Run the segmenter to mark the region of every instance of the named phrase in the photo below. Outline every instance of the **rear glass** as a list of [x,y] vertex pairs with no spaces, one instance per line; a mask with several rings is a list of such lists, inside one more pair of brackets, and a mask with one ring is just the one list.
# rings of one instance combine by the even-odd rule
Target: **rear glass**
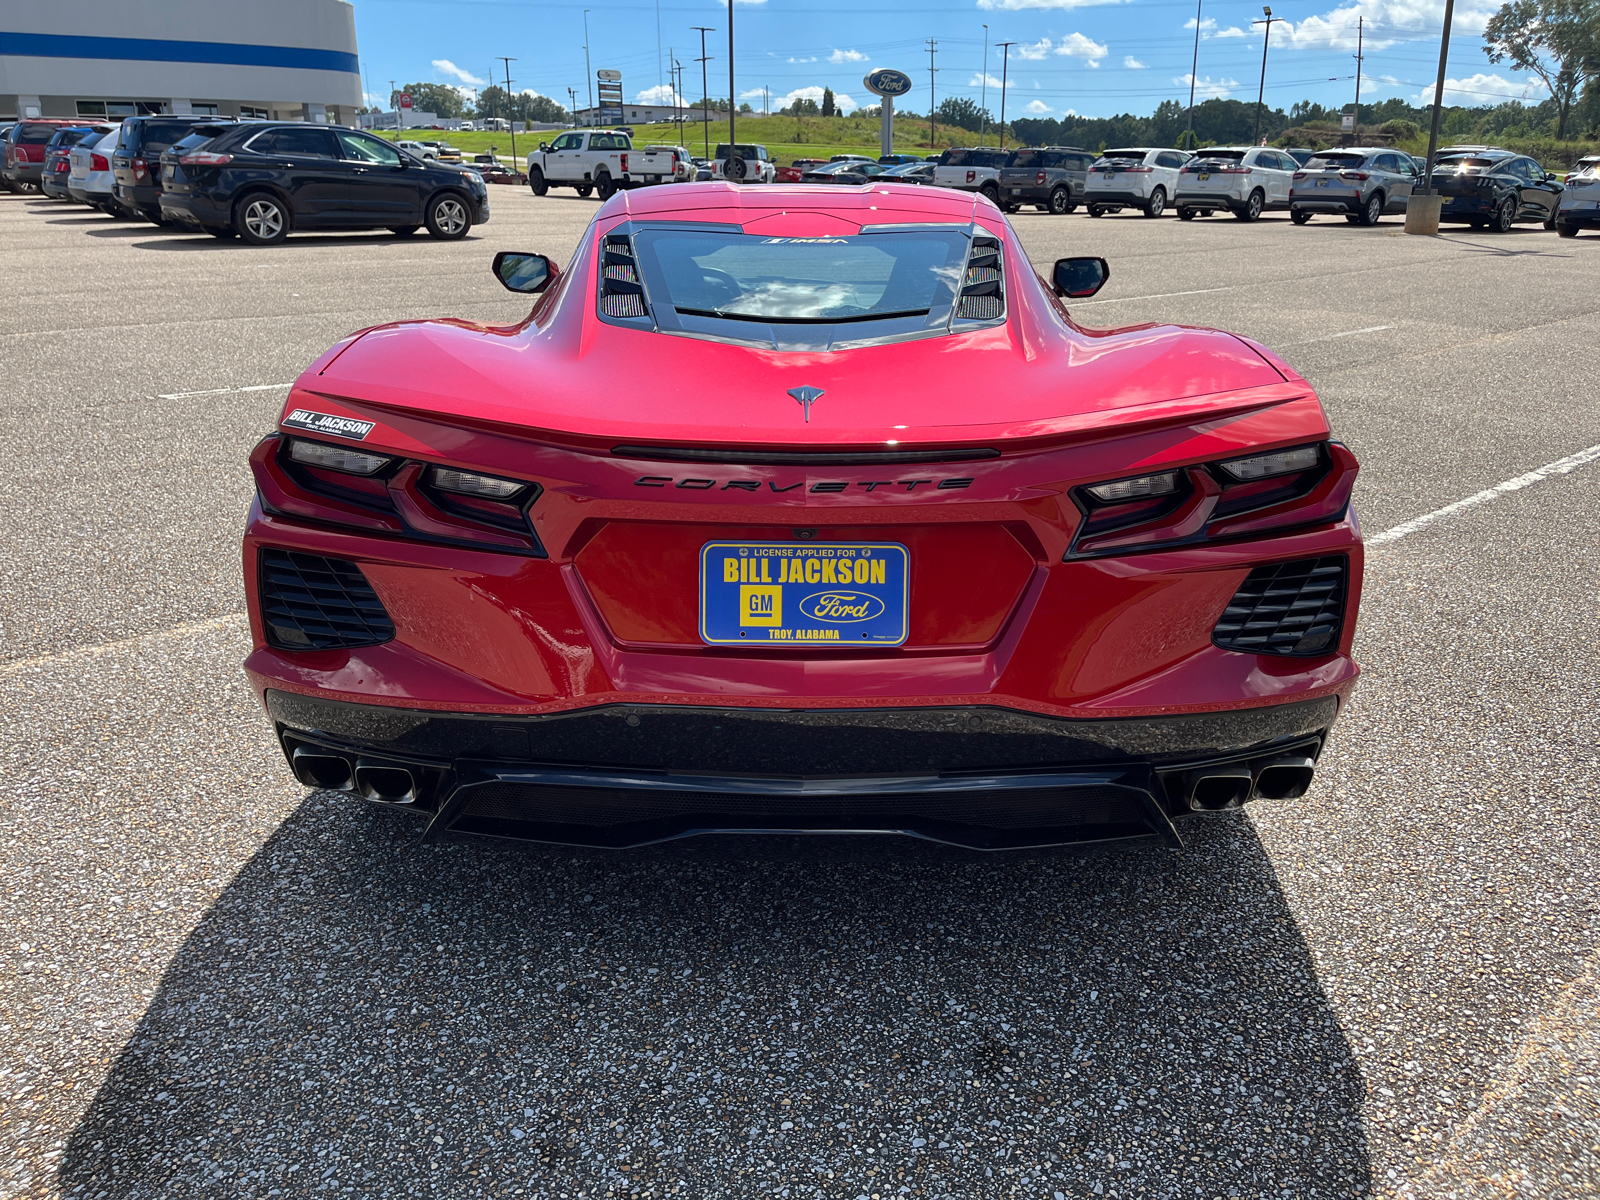
[[1100,157],[1100,161],[1110,160],[1138,162],[1142,164],[1147,152],[1143,150],[1132,149],[1124,150],[1107,150]]
[[1313,168],[1343,169],[1358,166],[1365,162],[1365,156],[1348,154],[1326,154],[1316,156],[1307,165]]
[[971,149],[951,149],[943,160],[945,165],[957,165],[969,167],[986,168],[992,167],[997,168],[1004,165],[1008,155],[997,150]]
[[947,324],[965,264],[969,239],[961,232],[933,230],[831,237],[775,237],[695,230],[644,228],[634,235],[635,247],[658,323],[665,327],[788,348],[927,331]]
[[1015,168],[1022,168],[1049,165],[1048,161],[1051,156],[1047,156],[1044,152],[1036,150],[1020,150],[1013,153],[1008,166]]
[[196,127],[186,136],[174,144],[171,148],[181,153],[195,149],[207,143],[217,136],[220,131],[215,127]]
[[1240,150],[1203,150],[1196,153],[1195,161],[1230,161],[1237,162],[1242,161],[1245,152]]
[[45,144],[60,130],[61,126],[52,124],[24,122],[12,139],[16,143],[31,145],[41,145]]
[[187,135],[191,127],[191,122],[148,122],[143,124],[143,137],[138,139],[145,154],[152,157],[157,156],[164,150]]

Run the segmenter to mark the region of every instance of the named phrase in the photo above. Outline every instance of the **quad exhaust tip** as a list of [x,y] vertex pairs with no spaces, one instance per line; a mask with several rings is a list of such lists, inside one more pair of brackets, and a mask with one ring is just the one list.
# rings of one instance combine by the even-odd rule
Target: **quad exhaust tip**
[[1315,764],[1309,757],[1282,757],[1264,764],[1260,769],[1256,785],[1256,794],[1263,799],[1298,799],[1307,792],[1313,780]]
[[1193,810],[1218,810],[1243,805],[1251,797],[1253,777],[1249,766],[1241,765],[1216,767],[1194,772],[1190,777],[1188,796],[1189,807]]
[[409,805],[416,801],[416,786],[414,777],[409,770],[396,766],[358,761],[355,771],[356,790],[367,799],[397,805]]
[[301,746],[294,749],[292,757],[292,769],[297,779],[306,786],[326,790],[350,790],[354,788],[351,766],[348,760],[338,755],[323,753]]

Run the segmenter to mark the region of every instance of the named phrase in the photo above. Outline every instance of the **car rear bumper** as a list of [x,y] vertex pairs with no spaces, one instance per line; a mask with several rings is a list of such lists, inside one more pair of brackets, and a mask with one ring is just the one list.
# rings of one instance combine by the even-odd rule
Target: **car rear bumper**
[[210,196],[195,193],[179,194],[163,191],[160,196],[158,208],[161,217],[191,226],[208,227],[228,227],[231,223],[231,210],[227,207],[220,207]]
[[1291,193],[1290,202],[1291,209],[1313,212],[1346,213],[1358,214],[1363,210],[1365,201],[1361,195],[1354,193],[1336,193],[1329,195],[1296,191]]
[[1581,206],[1571,205],[1560,208],[1556,215],[1556,222],[1583,228],[1600,228],[1600,202],[1596,203],[1587,203]]
[[119,182],[114,185],[114,193],[117,199],[129,208],[136,209],[153,218],[159,216],[163,190],[159,185],[132,185]]
[[[651,704],[612,704],[562,713],[520,716],[389,708],[265,690],[263,700],[291,769],[308,786],[329,787],[420,814],[430,835],[451,831],[575,845],[626,847],[702,833],[731,831],[897,833],[980,849],[999,849],[1154,834],[1175,845],[1175,821],[1203,807],[1226,807],[1283,791],[1284,766],[1306,779],[1352,682],[1334,696],[1227,712],[1102,721],[1067,720],[991,706],[827,709],[743,709]],[[1201,780],[1237,781],[1213,791]]]
[[1097,188],[1090,186],[1085,192],[1082,198],[1086,204],[1097,205],[1142,206],[1148,202],[1148,197],[1140,192],[1123,189]]
[[1225,193],[1209,192],[1178,192],[1173,201],[1175,207],[1212,210],[1218,209],[1241,210],[1245,207],[1246,199]]

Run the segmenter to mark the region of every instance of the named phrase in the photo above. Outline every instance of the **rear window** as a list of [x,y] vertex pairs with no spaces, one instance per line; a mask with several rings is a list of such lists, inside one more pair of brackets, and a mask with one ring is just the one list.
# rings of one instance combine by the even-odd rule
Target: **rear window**
[[222,132],[221,127],[211,126],[198,126],[191,129],[189,133],[169,148],[181,154],[194,150],[206,144]]
[[979,168],[997,168],[1004,165],[1009,155],[996,150],[962,148],[950,150],[942,160],[945,165],[956,165]]
[[1107,150],[1100,157],[1099,161],[1113,161],[1142,163],[1146,157],[1147,151],[1136,149],[1121,149],[1119,150]]
[[634,244],[660,327],[790,349],[937,330],[947,326],[966,260],[969,239],[963,233],[939,230],[808,238],[645,227],[634,234]]
[[1241,150],[1201,150],[1195,156],[1194,162],[1226,161],[1239,162],[1243,160],[1245,152]]
[[1048,156],[1041,151],[1035,150],[1021,150],[1014,152],[1008,165],[1015,168],[1038,167],[1048,165]]
[[153,157],[186,136],[192,126],[192,122],[152,122],[143,123],[142,137],[135,133],[145,155]]
[[1313,157],[1307,165],[1312,168],[1345,169],[1359,166],[1366,161],[1365,156],[1352,154],[1324,154]]
[[62,127],[58,125],[28,122],[23,122],[12,139],[16,143],[30,145],[45,145]]
[[[753,159],[757,157],[757,147],[752,144],[737,144],[738,156],[747,159]],[[719,144],[716,149],[715,156],[717,160],[725,160],[729,157],[727,144]]]

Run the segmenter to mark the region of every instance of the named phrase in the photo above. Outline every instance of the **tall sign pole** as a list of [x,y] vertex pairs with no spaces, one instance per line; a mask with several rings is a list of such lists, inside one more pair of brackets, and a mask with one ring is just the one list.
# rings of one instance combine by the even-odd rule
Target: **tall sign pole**
[[728,0],[728,19],[729,23],[728,34],[729,64],[729,153],[730,159],[737,154],[735,131],[735,115],[736,111],[735,88],[733,7],[734,0]]
[[1197,0],[1195,37],[1191,73],[1191,82],[1186,131],[1183,150],[1191,150],[1193,141],[1193,122],[1198,60],[1198,49],[1201,36],[1201,15],[1203,0]]
[[867,90],[879,96],[882,101],[880,112],[880,154],[886,157],[893,154],[893,135],[894,97],[908,94],[914,85],[911,77],[904,72],[887,68],[878,68],[864,77],[863,84]]
[[1001,92],[1000,136],[1000,149],[1004,151],[1006,140],[1005,112],[1008,74],[1008,66],[1009,46],[1016,43],[1010,42],[997,44],[1003,48],[1003,66]]
[[1281,22],[1286,19],[1272,17],[1271,6],[1263,6],[1265,20],[1252,21],[1252,25],[1264,25],[1263,59],[1255,127],[1252,144],[1260,145],[1260,131],[1264,100],[1264,83],[1268,48],[1270,41],[1270,28],[1273,23]]
[[702,55],[699,60],[702,66],[702,105],[704,148],[704,157],[710,159],[709,140],[709,120],[707,64],[711,58],[706,54],[705,41],[705,34],[715,31],[713,27],[691,27],[700,33],[702,45]]
[[590,58],[589,37],[587,25],[587,17],[590,10],[583,10],[585,42],[584,47],[585,52],[586,74],[588,81],[589,111],[589,123],[591,127],[595,124],[594,79]]

